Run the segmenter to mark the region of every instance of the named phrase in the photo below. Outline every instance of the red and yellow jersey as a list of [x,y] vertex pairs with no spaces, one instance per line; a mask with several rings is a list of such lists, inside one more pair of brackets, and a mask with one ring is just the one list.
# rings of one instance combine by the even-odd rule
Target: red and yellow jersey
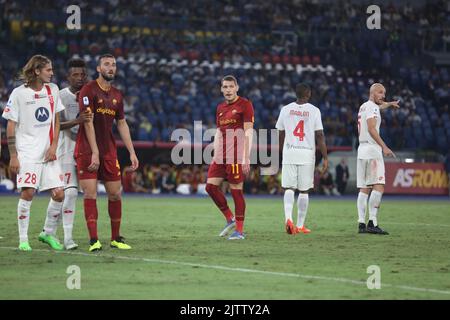
[[[93,122],[95,131],[96,140],[99,151],[99,157],[102,159],[117,159],[117,154],[115,140],[113,135],[112,128],[114,120],[119,120],[124,119],[123,97],[121,92],[116,87],[111,87],[107,91],[101,88],[96,80],[92,80],[81,88],[79,96],[79,103],[80,113],[85,111],[89,107],[94,116]],[[90,155],[92,152],[85,132],[84,125],[80,125],[75,150],[75,158],[84,155]]]
[[217,129],[221,131],[220,144],[223,148],[222,150],[218,150],[220,158],[224,159],[224,163],[237,163],[236,161],[241,162],[242,158],[245,138],[243,130],[245,122],[254,122],[254,109],[252,103],[248,100],[239,96],[236,101],[230,104],[225,101],[217,105],[216,118]]

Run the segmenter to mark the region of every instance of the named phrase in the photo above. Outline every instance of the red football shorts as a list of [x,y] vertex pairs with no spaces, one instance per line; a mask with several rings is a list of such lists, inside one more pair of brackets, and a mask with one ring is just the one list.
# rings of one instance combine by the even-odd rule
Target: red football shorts
[[231,184],[236,184],[240,183],[244,181],[244,175],[242,172],[242,164],[219,164],[212,162],[209,167],[208,172],[208,178],[223,178],[227,180]]
[[101,159],[99,169],[93,172],[88,171],[88,168],[91,162],[91,156],[90,155],[86,156],[81,156],[76,159],[77,167],[77,174],[79,180],[91,179],[95,179],[103,181],[116,181],[121,180],[121,174],[120,167],[119,163],[117,159]]

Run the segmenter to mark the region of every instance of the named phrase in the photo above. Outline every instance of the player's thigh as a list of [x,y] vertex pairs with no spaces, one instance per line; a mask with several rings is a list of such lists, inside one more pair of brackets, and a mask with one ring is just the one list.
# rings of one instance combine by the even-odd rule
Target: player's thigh
[[77,175],[76,164],[74,163],[64,163],[61,165],[62,173],[64,178],[65,188],[78,188],[78,180]]
[[42,163],[20,163],[20,167],[16,179],[18,189],[25,188],[29,188],[38,189],[41,182],[43,168],[44,164]]
[[237,164],[225,164],[225,166],[226,178],[230,185],[230,188],[236,189],[239,187],[232,187],[232,185],[242,185],[242,184],[244,180],[244,175],[242,172],[242,164],[235,163]]
[[384,160],[382,159],[369,159],[367,165],[366,172],[367,174],[366,179],[367,185],[371,186],[374,185],[384,185],[385,183],[385,171]]
[[360,188],[367,189],[368,187],[366,176],[367,176],[368,160],[369,159],[357,159],[357,188]]
[[298,165],[297,167],[298,189],[298,190],[303,191],[307,191],[313,188],[314,186],[314,165],[312,164],[304,164],[302,165]]
[[98,171],[98,179],[104,181],[105,183],[105,188],[106,186],[106,182],[109,182],[118,181],[120,186],[121,178],[121,176],[120,165],[117,159],[104,159],[100,161],[100,165]]
[[298,185],[298,168],[297,170],[298,165],[292,164],[283,164],[282,167],[282,187],[286,189],[297,189]]
[[44,163],[42,173],[41,182],[39,187],[40,191],[59,188],[64,188],[64,177],[62,173],[61,166],[58,160],[54,160],[56,161],[51,161]]
[[217,164],[216,162],[212,162],[209,167],[207,176],[208,178],[208,182],[206,183],[210,183],[213,181],[211,181],[213,178],[216,183],[218,181],[215,179],[221,179],[222,182],[226,177],[227,176],[226,172],[226,169],[225,164]]
[[76,159],[76,161],[77,177],[78,181],[85,180],[90,180],[94,179],[96,180],[98,179],[98,175],[97,171],[93,171],[93,172],[89,171],[88,168],[91,162],[91,156],[89,155],[87,156],[81,156]]

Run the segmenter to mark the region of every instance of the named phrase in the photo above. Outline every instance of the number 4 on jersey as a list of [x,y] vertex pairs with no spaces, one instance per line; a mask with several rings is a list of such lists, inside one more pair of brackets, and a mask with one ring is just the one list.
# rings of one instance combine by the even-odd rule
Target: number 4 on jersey
[[299,139],[299,141],[303,141],[305,136],[304,129],[304,120],[300,120],[297,125],[293,132],[294,136],[297,136]]

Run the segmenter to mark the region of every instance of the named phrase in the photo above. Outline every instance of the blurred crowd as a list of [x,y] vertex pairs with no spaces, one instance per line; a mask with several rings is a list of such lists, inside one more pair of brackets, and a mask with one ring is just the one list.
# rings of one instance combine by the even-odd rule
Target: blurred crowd
[[[368,88],[373,81],[383,82],[387,88],[387,99],[401,99],[401,109],[384,113],[381,135],[393,149],[430,149],[445,153],[450,141],[449,97],[450,87],[449,68],[435,65],[425,53],[429,51],[449,52],[450,2],[437,0],[411,2],[403,1],[382,5],[382,30],[367,30],[367,4],[349,1],[296,0],[292,1],[235,0],[186,2],[181,0],[161,1],[136,1],[112,0],[92,2],[78,1],[82,15],[83,31],[69,30],[65,27],[67,16],[65,9],[72,1],[39,1],[39,11],[31,0],[10,1],[0,0],[0,107],[4,105],[15,84],[14,77],[31,53],[42,53],[54,59],[55,83],[65,87],[65,61],[76,54],[88,60],[90,78],[95,77],[96,55],[110,51],[117,56],[118,74],[115,84],[125,93],[125,110],[134,140],[170,142],[170,134],[176,127],[194,131],[193,122],[202,120],[203,129],[215,127],[215,106],[222,99],[218,82],[224,74],[234,74],[239,80],[241,95],[250,99],[255,106],[255,128],[273,128],[281,107],[296,99],[292,88],[300,81],[309,81],[313,88],[312,102],[321,109],[327,143],[331,146],[356,146],[356,118],[359,105],[367,99]],[[319,67],[314,71],[296,69],[296,65]]]

